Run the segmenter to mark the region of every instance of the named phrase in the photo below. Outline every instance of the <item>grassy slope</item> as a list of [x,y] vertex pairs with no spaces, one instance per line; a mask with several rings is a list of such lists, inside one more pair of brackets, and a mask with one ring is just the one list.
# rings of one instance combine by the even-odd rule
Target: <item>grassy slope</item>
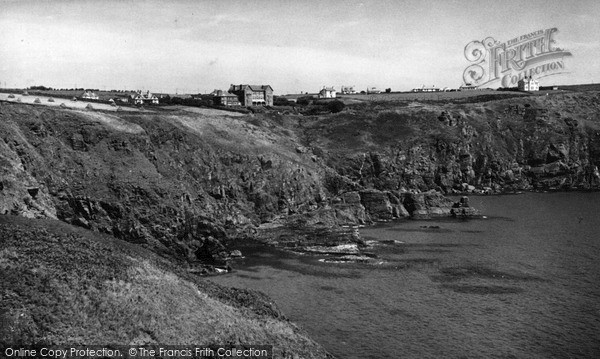
[[327,354],[300,330],[286,320],[268,299],[261,295],[246,291],[222,288],[208,281],[188,275],[176,266],[137,246],[53,220],[37,220],[11,216],[0,216],[0,314],[3,325],[0,329],[0,344],[32,343],[47,344],[201,344],[275,344],[276,357],[285,357],[294,353],[304,358],[324,358]]

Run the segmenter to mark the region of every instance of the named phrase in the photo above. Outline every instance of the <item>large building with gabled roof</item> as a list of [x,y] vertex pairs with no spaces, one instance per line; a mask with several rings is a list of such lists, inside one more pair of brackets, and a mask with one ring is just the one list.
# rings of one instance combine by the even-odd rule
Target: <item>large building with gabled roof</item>
[[242,106],[273,106],[273,88],[269,85],[250,85],[246,84],[234,85],[232,84],[229,89],[228,92],[236,95],[238,98]]

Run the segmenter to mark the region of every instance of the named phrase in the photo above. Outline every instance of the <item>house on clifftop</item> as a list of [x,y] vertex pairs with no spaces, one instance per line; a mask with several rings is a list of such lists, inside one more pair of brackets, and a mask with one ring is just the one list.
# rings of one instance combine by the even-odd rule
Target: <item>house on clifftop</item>
[[465,84],[459,87],[459,91],[466,91],[477,90],[477,86],[470,83],[465,83]]
[[333,88],[335,87],[327,87],[323,86],[319,93],[319,98],[336,98],[336,90]]
[[131,96],[133,100],[133,103],[137,105],[150,104],[159,104],[159,100],[157,96],[153,94],[148,91],[146,93],[142,93],[142,91],[138,91],[137,93]]
[[232,84],[229,89],[228,92],[236,95],[239,101],[242,106],[273,106],[273,88],[269,85],[249,85],[245,84],[235,85]]
[[83,93],[81,97],[84,99],[98,100],[99,98],[100,97],[93,92],[88,90]]
[[529,76],[531,77],[526,77],[518,81],[518,89],[521,91],[539,91],[539,83],[538,81],[533,79],[533,77]]
[[237,95],[230,93],[226,91],[219,90],[215,90],[211,95],[213,96],[213,100],[215,105],[230,106],[240,106],[241,104],[239,100]]

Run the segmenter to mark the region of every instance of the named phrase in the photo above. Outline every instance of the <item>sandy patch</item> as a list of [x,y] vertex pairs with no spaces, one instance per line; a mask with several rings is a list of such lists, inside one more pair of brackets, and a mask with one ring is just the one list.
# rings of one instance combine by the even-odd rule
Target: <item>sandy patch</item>
[[136,124],[127,122],[120,118],[116,116],[110,114],[95,112],[89,112],[79,111],[82,115],[92,121],[101,123],[112,129],[117,131],[135,134],[144,133],[144,129],[140,126]]

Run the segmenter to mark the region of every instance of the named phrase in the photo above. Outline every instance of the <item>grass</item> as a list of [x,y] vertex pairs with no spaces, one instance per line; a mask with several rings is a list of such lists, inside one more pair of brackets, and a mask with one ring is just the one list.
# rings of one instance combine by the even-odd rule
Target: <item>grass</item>
[[148,251],[122,241],[52,220],[34,220],[10,216],[0,216],[0,275],[3,279],[0,285],[0,318],[3,324],[0,328],[0,345],[30,344],[61,345],[100,345],[113,344],[136,345],[167,344],[178,345],[268,344],[275,346],[275,357],[283,357],[285,353],[294,353],[304,358],[325,358],[328,354],[295,326],[287,321],[263,294],[220,287],[206,280],[191,276],[181,267],[158,257]]
[[343,101],[345,100],[351,103],[357,100],[362,101],[385,102],[400,102],[423,101],[427,102],[432,101],[443,101],[462,100],[470,98],[475,98],[483,96],[488,96],[492,98],[500,98],[508,96],[514,97],[517,96],[525,96],[529,94],[527,93],[513,91],[507,92],[499,92],[494,90],[484,89],[485,90],[467,91],[441,92],[433,92],[429,93],[423,92],[379,93],[381,94],[363,94],[341,95],[337,96]]

